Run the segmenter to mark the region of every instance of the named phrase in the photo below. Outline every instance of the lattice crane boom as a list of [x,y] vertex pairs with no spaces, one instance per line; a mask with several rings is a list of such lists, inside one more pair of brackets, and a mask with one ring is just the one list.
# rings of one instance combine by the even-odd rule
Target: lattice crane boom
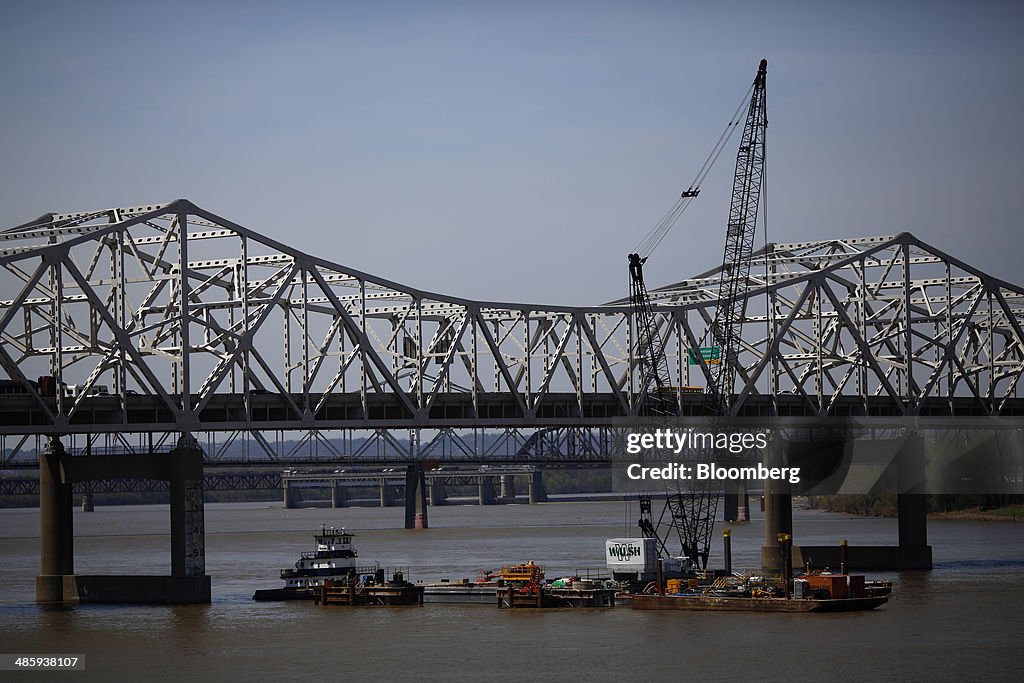
[[633,315],[637,338],[636,346],[639,353],[640,382],[637,393],[641,401],[641,408],[649,416],[667,415],[674,416],[677,412],[674,401],[669,394],[670,381],[663,339],[658,329],[650,298],[643,278],[643,264],[648,260],[637,253],[629,254],[630,288],[630,304]]
[[[761,60],[753,85],[736,162],[717,307],[711,328],[712,343],[720,348],[719,362],[706,362],[709,380],[704,401],[705,420],[713,420],[730,414],[736,372],[737,346],[741,338],[746,299],[742,296],[749,272],[760,197],[763,185],[767,117],[765,100],[766,60]],[[637,333],[637,355],[640,365],[639,397],[641,412],[653,417],[678,415],[678,404],[669,387],[667,359],[643,277],[643,265],[647,258],[634,253],[629,255],[630,302]],[[713,484],[693,484],[687,491],[679,485],[668,486],[665,512],[680,541],[683,554],[706,567],[720,491]],[[650,497],[640,496],[641,518],[639,524],[645,535],[657,538],[663,549],[666,535],[652,525]]]
[[746,120],[737,155],[719,290],[719,300],[712,328],[713,343],[721,348],[720,362],[708,365],[710,381],[705,396],[705,415],[728,416],[731,411],[731,402],[737,369],[738,345],[741,339],[747,297],[742,295],[749,274],[759,205],[763,183],[767,120],[765,94],[767,60],[761,60],[754,82]]

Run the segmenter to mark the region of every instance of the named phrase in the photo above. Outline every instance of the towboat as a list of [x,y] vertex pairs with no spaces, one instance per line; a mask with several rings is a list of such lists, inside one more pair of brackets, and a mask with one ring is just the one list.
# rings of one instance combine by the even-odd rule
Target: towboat
[[320,531],[314,534],[315,550],[302,553],[293,568],[281,569],[280,576],[285,582],[284,588],[257,590],[253,596],[254,600],[262,601],[281,600],[311,600],[318,596],[326,580],[339,580],[361,575],[377,575],[380,571],[379,565],[360,567],[356,565],[357,552],[351,542],[355,534],[342,527],[337,528],[324,525]]

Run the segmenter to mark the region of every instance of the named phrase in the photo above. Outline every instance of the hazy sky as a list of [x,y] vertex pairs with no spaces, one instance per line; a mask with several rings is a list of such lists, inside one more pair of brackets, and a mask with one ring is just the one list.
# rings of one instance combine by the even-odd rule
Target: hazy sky
[[[7,228],[49,211],[85,210],[185,198],[256,231],[332,260],[423,289],[480,299],[588,305],[626,294],[626,254],[673,203],[692,178],[751,81],[761,58],[768,59],[768,233],[772,242],[909,232],[997,276],[1022,284],[1022,107],[1024,4],[1017,2],[511,2],[7,2],[0,5],[0,159],[0,227]],[[666,284],[720,263],[736,139],[694,203],[648,265],[648,284]]]

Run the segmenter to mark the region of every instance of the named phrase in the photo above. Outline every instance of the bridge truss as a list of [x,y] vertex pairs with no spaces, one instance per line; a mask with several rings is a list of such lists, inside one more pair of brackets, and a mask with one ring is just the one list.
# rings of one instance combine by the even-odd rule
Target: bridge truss
[[[418,290],[306,254],[182,200],[164,204],[45,216],[0,233],[0,373],[10,379],[0,400],[0,436],[5,464],[46,435],[70,435],[130,449],[163,433],[215,434],[222,451],[238,438],[253,441],[262,458],[292,460],[279,445],[302,443],[336,461],[369,442],[388,442],[414,460],[477,447],[488,432],[521,458],[546,440],[549,454],[606,447],[599,430],[636,413],[638,380],[634,323],[626,300],[590,307],[561,307],[476,301]],[[1015,415],[1024,365],[1022,288],[989,276],[906,233],[891,236],[770,245],[754,255],[741,295],[748,299],[731,414]],[[688,350],[699,347],[713,316],[719,279],[716,270],[650,292],[673,386],[705,386],[710,369],[699,353],[693,365]],[[50,396],[36,380],[46,375],[77,389]],[[681,390],[675,396],[683,416],[699,411],[700,402]]]

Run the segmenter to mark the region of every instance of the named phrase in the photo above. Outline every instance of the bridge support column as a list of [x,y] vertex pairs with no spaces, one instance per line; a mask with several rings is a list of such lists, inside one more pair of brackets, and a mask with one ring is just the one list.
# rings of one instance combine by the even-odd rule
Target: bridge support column
[[347,489],[339,484],[338,480],[333,480],[331,484],[331,504],[332,508],[336,508],[345,507],[347,499]]
[[287,481],[282,481],[283,497],[283,505],[284,509],[292,509],[296,507],[297,499],[296,501],[298,491],[292,489]]
[[898,490],[897,495],[898,529],[898,546],[896,556],[897,569],[932,569],[932,552],[927,540],[927,517],[928,507],[925,483],[925,448],[923,438],[919,435],[910,435],[900,449],[897,465]]
[[746,484],[744,481],[727,482],[725,494],[723,496],[724,509],[723,510],[723,521],[728,522],[745,522],[749,520],[749,501]]
[[203,454],[192,435],[184,435],[179,440],[177,446],[171,453],[170,502],[171,522],[171,573],[173,577],[205,577],[205,534],[203,468]]
[[82,512],[94,512],[94,501],[92,487],[88,485],[82,495]]
[[389,507],[394,505],[394,491],[392,486],[390,486],[385,478],[381,478],[379,481],[379,491],[380,507]]
[[[203,479],[203,454],[194,438],[184,434],[171,454],[137,455],[129,457],[88,455],[69,457],[57,439],[51,440],[40,458],[40,572],[36,584],[36,601],[41,602],[79,602],[128,604],[139,603],[163,603],[168,604],[211,603],[211,581],[205,570],[205,545]],[[157,479],[170,484],[171,575],[75,575],[73,562],[72,488],[74,484],[117,478]]]
[[431,477],[429,488],[430,496],[430,505],[435,506],[440,506],[446,503],[446,489],[443,477]]
[[425,473],[419,465],[413,463],[407,467],[406,478],[406,519],[405,528],[428,529],[427,508],[427,491]]
[[505,502],[514,503],[516,498],[515,476],[511,475],[502,475],[500,478],[500,497],[504,503]]
[[478,500],[480,505],[492,505],[495,501],[495,495],[493,477],[482,475],[478,475]]
[[[932,549],[927,543],[927,504],[925,480],[925,445],[922,436],[910,435],[896,441],[883,439],[859,444],[840,434],[829,440],[818,437],[812,445],[800,442],[792,443],[784,465],[800,465],[802,481],[819,481],[846,467],[856,447],[868,448],[879,464],[887,462],[876,486],[881,490],[896,488],[898,517],[898,543],[894,545],[860,545],[852,538],[845,548],[848,569],[873,571],[924,570],[932,568]],[[794,562],[799,566],[839,568],[842,559],[839,545],[794,547]],[[769,540],[766,509],[766,546]]]
[[750,519],[750,511],[749,496],[746,482],[740,482],[740,488],[738,498],[738,507],[737,511],[736,522],[748,522]]
[[536,470],[530,474],[528,494],[528,504],[547,502],[548,499],[543,479],[543,474],[541,470]]
[[73,515],[72,483],[63,483],[61,468],[61,457],[65,454],[62,442],[52,437],[40,457],[40,574],[36,580],[36,602],[61,602],[71,597],[64,592],[65,578],[74,575]]
[[[792,537],[793,528],[792,517],[792,498],[790,485],[787,481],[765,480],[764,487],[765,519],[764,524],[764,543],[762,547],[762,568],[766,571],[781,572],[784,567],[779,549],[779,534],[786,534]],[[786,442],[780,439],[770,442],[765,450],[765,464],[768,468],[785,466],[786,458]]]

